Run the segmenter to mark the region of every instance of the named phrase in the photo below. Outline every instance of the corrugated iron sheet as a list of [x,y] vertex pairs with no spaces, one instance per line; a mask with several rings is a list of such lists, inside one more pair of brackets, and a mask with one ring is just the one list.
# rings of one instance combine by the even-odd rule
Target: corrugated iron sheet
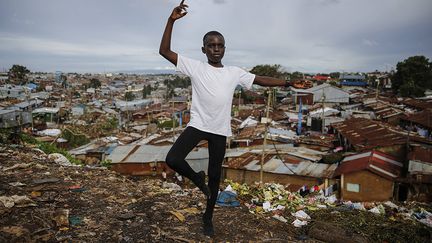
[[335,176],[343,174],[355,172],[363,170],[368,170],[385,178],[391,179],[395,179],[399,177],[403,166],[401,162],[397,161],[394,157],[378,151],[364,152],[366,153],[357,154],[345,157],[340,166],[336,169]]

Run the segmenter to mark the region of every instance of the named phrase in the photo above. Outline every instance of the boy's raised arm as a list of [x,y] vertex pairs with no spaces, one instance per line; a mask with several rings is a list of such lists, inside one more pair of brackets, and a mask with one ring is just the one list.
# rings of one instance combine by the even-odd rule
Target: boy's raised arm
[[289,82],[285,80],[271,77],[265,76],[260,76],[256,75],[253,83],[261,86],[265,86],[269,87],[274,86],[284,86],[286,87],[291,86],[293,85]]
[[168,19],[161,41],[159,50],[159,54],[175,65],[177,65],[177,57],[178,57],[177,53],[172,51],[171,48],[171,41],[172,31],[174,23],[176,20],[181,18],[187,14],[186,8],[188,7],[185,3],[184,5],[184,0],[182,0],[179,6],[175,7],[172,12],[169,18]]

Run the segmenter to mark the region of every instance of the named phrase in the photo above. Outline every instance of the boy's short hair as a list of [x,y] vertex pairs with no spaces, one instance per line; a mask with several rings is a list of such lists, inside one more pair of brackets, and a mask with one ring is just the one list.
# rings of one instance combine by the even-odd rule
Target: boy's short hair
[[204,46],[209,36],[219,36],[223,38],[224,40],[224,37],[220,32],[216,31],[210,31],[206,33],[203,38],[203,44]]

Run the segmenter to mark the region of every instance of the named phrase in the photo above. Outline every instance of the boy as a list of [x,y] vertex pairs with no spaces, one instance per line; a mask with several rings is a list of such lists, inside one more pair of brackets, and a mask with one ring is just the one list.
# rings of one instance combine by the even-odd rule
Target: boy
[[[284,80],[268,77],[254,75],[239,68],[230,66],[224,66],[221,62],[225,52],[225,41],[223,35],[216,31],[209,31],[203,38],[202,52],[207,56],[207,63],[187,58],[172,51],[170,46],[173,26],[175,21],[185,16],[187,6],[183,0],[172,12],[167,22],[161,42],[159,52],[162,56],[175,65],[180,72],[190,76],[192,85],[192,92],[191,119],[183,133],[181,134],[168,153],[166,159],[166,164],[181,175],[191,180],[204,194],[207,200],[206,210],[202,218],[203,222],[204,234],[210,236],[214,235],[212,220],[214,207],[218,194],[222,163],[225,155],[226,137],[231,135],[231,125],[230,127],[232,99],[237,84],[249,89],[254,84],[265,86],[284,86],[291,85]],[[205,182],[205,171],[196,173],[185,160],[186,156],[201,140],[207,140],[209,153],[208,180],[208,187]]]

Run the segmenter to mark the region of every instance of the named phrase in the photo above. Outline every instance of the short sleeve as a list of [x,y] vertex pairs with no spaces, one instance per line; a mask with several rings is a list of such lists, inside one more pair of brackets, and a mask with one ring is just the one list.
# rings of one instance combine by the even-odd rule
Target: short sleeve
[[179,55],[178,56],[176,70],[188,76],[192,76],[193,72],[200,63],[199,61],[192,59]]
[[240,68],[238,68],[239,72],[239,84],[243,87],[247,89],[249,89],[251,88],[255,78],[255,74],[253,74],[244,70]]

